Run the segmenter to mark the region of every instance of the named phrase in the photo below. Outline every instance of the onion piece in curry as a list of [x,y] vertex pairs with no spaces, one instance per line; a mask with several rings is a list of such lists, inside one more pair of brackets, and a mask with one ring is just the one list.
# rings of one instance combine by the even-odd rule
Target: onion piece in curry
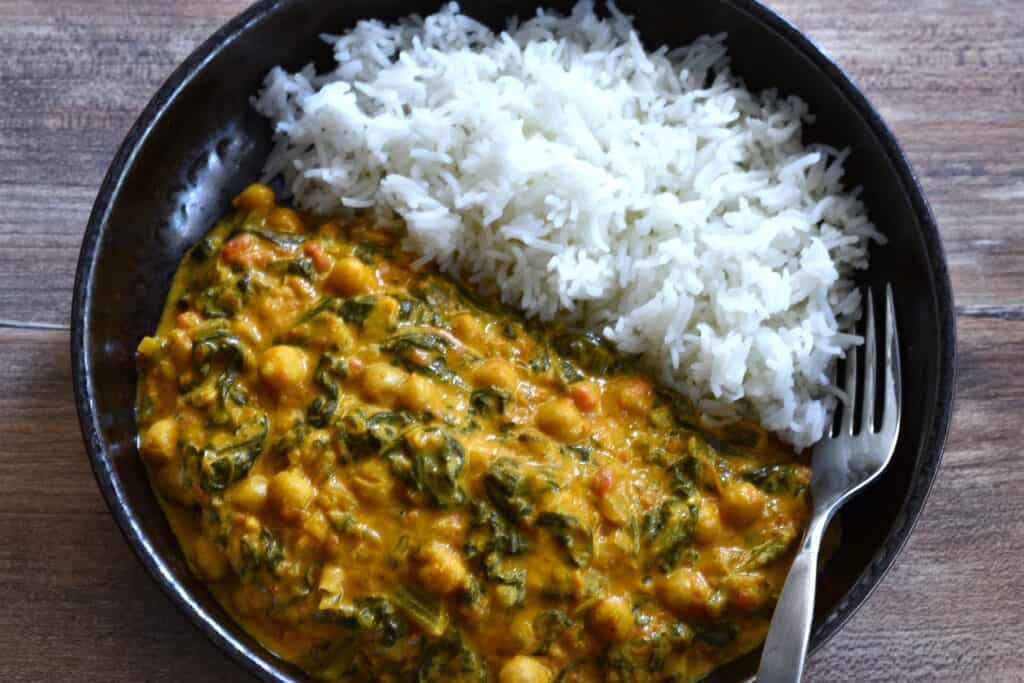
[[178,270],[158,331],[138,345],[140,451],[188,562],[240,624],[275,653],[324,680],[531,682],[693,680],[760,644],[809,512],[808,469],[790,449],[752,422],[711,428],[683,396],[656,386],[631,357],[617,353],[600,337],[530,320],[424,266],[399,248],[400,235],[363,219],[325,222],[278,205],[270,188],[253,184],[234,200],[235,210],[187,254]]

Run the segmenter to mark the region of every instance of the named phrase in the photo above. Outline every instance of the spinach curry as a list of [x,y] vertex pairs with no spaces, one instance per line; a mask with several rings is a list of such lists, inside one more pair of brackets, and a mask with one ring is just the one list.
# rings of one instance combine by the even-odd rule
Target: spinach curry
[[808,470],[789,449],[751,422],[712,428],[680,394],[656,387],[631,358],[617,353],[600,337],[530,321],[436,273],[399,248],[400,235],[365,218],[324,222],[277,205],[271,188],[253,184],[234,200],[234,211],[186,255],[176,276],[157,334],[138,345],[140,450],[189,563],[240,623],[271,650],[321,679],[344,681],[499,681],[503,683],[594,681],[692,681],[763,641],[774,605],[809,512]]

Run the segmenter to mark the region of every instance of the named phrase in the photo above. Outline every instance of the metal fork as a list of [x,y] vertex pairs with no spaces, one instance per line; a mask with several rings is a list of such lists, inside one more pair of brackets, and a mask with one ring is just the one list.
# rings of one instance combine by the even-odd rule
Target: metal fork
[[[889,464],[896,445],[901,415],[901,381],[899,347],[891,285],[886,285],[884,353],[882,368],[878,367],[875,317],[871,291],[867,292],[867,320],[863,350],[865,370],[861,387],[859,412],[856,408],[858,396],[857,350],[852,348],[847,354],[844,389],[847,395],[839,428],[815,445],[812,453],[811,468],[812,514],[799,551],[793,563],[774,613],[762,655],[757,679],[758,683],[798,683],[801,679],[812,620],[820,543],[829,522],[839,508],[852,496],[873,481]],[[883,386],[876,390],[876,374],[883,376]],[[881,411],[881,424],[876,428],[876,405]],[[858,428],[854,428],[855,414],[861,415]]]

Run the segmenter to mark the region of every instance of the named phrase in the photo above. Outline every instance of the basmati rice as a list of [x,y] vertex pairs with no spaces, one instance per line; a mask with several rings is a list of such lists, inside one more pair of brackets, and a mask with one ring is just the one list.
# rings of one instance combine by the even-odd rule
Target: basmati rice
[[622,350],[643,354],[663,381],[685,392],[712,416],[752,415],[799,448],[821,437],[837,398],[827,376],[831,363],[860,338],[841,332],[860,316],[860,296],[850,277],[866,266],[868,241],[884,239],[870,223],[861,200],[842,186],[844,151],[801,143],[802,123],[813,120],[804,102],[771,90],[755,95],[730,70],[724,35],[704,36],[684,48],[645,50],[630,20],[609,3],[609,18],[599,17],[591,2],[580,2],[568,18],[542,12],[497,34],[462,13],[454,2],[426,19],[411,17],[393,26],[366,20],[344,35],[323,37],[333,46],[336,70],[318,76],[311,65],[292,75],[277,67],[269,74],[253,105],[274,122],[275,147],[266,165],[267,176],[282,175],[298,206],[322,213],[373,207],[382,221],[400,217],[408,230],[407,247],[534,316],[560,319],[599,329]]

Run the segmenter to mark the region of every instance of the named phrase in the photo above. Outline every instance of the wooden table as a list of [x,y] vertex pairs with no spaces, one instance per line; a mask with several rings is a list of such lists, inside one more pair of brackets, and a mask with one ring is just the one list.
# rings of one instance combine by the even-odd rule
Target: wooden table
[[[0,320],[0,584],[0,681],[233,681],[247,677],[178,613],[144,572],[117,530],[93,480],[80,439],[71,393],[67,328],[75,264],[82,232],[103,173],[129,126],[167,75],[199,42],[246,4],[245,0],[61,0],[0,0]],[[1024,681],[1024,424],[1024,257],[1024,230],[1019,219],[1024,198],[1024,3],[1008,1],[776,0],[775,4],[845,67],[881,111],[909,154],[925,186],[942,229],[956,292],[960,359],[957,410],[941,473],[916,531],[890,574],[856,617],[810,663],[811,681]]]

